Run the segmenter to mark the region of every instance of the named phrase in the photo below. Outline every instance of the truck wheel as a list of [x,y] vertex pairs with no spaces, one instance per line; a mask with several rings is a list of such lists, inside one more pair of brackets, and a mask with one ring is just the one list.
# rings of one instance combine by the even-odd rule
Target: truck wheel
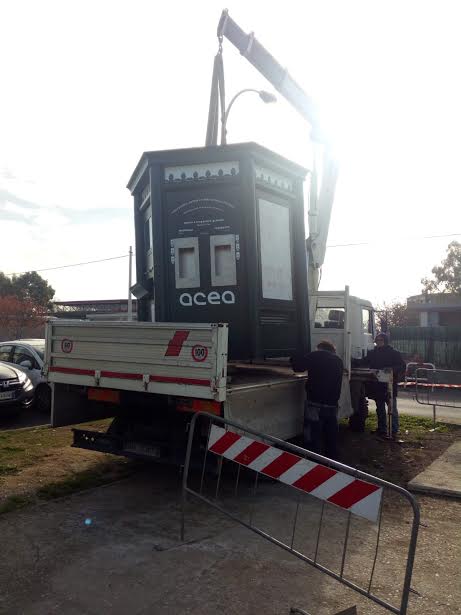
[[349,419],[349,426],[352,431],[362,433],[365,431],[365,424],[368,413],[368,403],[363,386],[352,386],[358,383],[351,383],[351,400],[354,411],[353,415]]

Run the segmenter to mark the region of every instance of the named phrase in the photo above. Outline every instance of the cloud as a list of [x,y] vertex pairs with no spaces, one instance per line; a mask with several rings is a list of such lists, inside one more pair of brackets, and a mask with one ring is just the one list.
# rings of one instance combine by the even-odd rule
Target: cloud
[[9,191],[0,187],[0,209],[3,209],[8,202],[19,206],[28,209],[37,209],[41,206],[34,202],[24,199]]

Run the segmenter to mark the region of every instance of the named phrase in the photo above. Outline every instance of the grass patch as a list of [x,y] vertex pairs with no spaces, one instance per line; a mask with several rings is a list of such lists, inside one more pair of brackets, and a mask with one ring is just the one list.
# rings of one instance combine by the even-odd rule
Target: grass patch
[[2,465],[0,463],[0,476],[5,476],[10,475],[17,474],[19,470],[16,466]]
[[[46,426],[0,432],[0,506],[0,514],[10,512],[30,504],[65,496],[86,489],[108,483],[126,476],[133,471],[134,463],[124,458],[105,458],[97,457],[59,467],[59,461],[62,450],[63,459],[69,460],[71,452],[70,448],[73,438],[71,427],[53,428]],[[18,475],[22,476],[24,470],[35,466],[39,469],[38,476],[40,476],[40,466],[45,467],[51,456],[57,460],[57,473],[53,471],[54,465],[47,466],[46,480],[44,484],[33,470],[24,475],[19,494],[17,492],[17,479],[11,477]],[[83,424],[88,428],[105,432],[111,420],[106,419]]]
[[27,495],[14,495],[6,498],[0,505],[0,514],[11,512],[18,509],[22,508],[27,505],[33,502],[33,496]]
[[49,483],[38,489],[36,493],[37,497],[43,500],[49,500],[69,495],[84,490],[102,485],[127,476],[132,470],[132,464],[124,460],[117,460],[110,463],[101,463],[92,468],[75,473],[68,477],[62,480]]
[[[53,428],[45,426],[28,429],[12,430],[0,433],[0,468],[3,466],[15,466],[19,471],[26,467],[39,463],[41,459],[49,455],[49,451],[70,446],[72,442],[72,432],[69,427]],[[107,419],[86,424],[87,427],[96,429],[105,430],[109,422]]]
[[14,453],[23,452],[25,449],[21,447],[18,447],[6,446],[4,447],[0,447],[0,453],[3,451],[5,454],[10,453]]
[[[432,431],[434,428],[433,420],[431,418],[400,414],[399,412],[400,432],[405,434],[405,431],[411,432],[416,436]],[[377,430],[377,416],[375,412],[371,410],[366,422],[366,429],[372,431]],[[444,423],[436,423],[435,429],[439,433],[446,433],[457,427]]]

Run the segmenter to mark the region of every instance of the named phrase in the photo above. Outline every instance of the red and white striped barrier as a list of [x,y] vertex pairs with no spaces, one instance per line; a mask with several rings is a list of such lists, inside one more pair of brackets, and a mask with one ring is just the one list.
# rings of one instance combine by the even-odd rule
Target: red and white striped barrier
[[262,474],[294,487],[311,495],[373,522],[377,522],[380,509],[382,494],[382,488],[331,468],[276,448],[245,436],[242,436],[212,424],[208,444],[208,450]]
[[428,387],[438,389],[442,388],[457,389],[461,389],[461,384],[451,384],[431,383],[427,383],[417,382],[414,380],[410,380],[406,382],[401,382],[397,384],[400,386],[413,386],[417,385],[417,387]]

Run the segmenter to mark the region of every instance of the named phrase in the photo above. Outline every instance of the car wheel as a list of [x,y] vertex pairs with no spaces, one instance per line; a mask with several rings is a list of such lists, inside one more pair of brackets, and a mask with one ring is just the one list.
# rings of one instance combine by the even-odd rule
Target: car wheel
[[49,413],[51,409],[51,390],[49,386],[45,384],[42,384],[37,387],[35,394],[35,406],[37,410],[41,413]]

